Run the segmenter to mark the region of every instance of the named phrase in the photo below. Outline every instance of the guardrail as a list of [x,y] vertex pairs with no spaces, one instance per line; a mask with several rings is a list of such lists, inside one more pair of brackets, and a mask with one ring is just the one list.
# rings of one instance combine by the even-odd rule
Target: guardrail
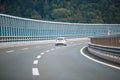
[[[26,46],[37,46],[47,44],[55,44],[56,40],[42,40],[40,41],[24,41],[10,42],[4,42],[6,43],[2,42],[0,44],[0,48],[6,48],[13,47]],[[67,42],[71,42],[72,41],[73,42],[80,41],[84,40],[89,41],[89,38],[76,38],[72,39],[67,39]]]
[[52,40],[57,38],[58,37],[65,37],[66,39],[77,38],[83,38],[88,36],[85,35],[48,35],[44,36],[0,36],[0,42],[9,42],[22,41],[36,41],[40,40],[38,41],[43,40]]
[[120,57],[120,47],[117,47],[105,46],[92,44],[88,44],[90,48],[91,48],[104,51],[116,54],[119,54]]
[[88,44],[88,50],[90,53],[95,55],[99,57],[113,62],[120,63],[120,47],[119,42],[120,44],[119,40],[120,42],[120,36],[118,35],[113,35],[115,36],[111,35],[113,36],[110,35],[109,36],[105,36],[95,37],[91,37],[91,43]]

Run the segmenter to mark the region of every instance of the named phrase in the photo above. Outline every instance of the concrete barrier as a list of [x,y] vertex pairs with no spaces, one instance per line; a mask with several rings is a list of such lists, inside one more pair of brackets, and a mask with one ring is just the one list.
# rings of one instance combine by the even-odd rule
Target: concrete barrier
[[120,34],[114,34],[114,35],[100,36],[94,37],[90,37],[90,40],[92,44],[96,44],[105,46],[109,46],[120,47]]
[[90,37],[90,43],[88,45],[88,51],[93,54],[99,57],[113,62],[120,63],[120,34],[116,34],[112,35],[100,36],[94,37]]
[[88,47],[88,51],[92,54],[93,54],[101,58],[111,61],[116,63],[120,63],[120,56],[116,55],[112,55],[112,52],[111,54],[104,51],[97,50],[92,48]]

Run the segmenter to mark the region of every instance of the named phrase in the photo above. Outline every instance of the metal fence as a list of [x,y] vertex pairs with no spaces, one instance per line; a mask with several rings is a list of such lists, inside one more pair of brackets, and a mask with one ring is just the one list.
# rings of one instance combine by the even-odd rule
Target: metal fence
[[92,24],[76,23],[72,23],[56,22],[49,21],[37,20],[24,18],[18,17],[2,14],[0,14],[0,42],[7,41],[19,41],[23,40],[21,41],[30,40],[44,40],[49,39],[47,40],[54,39],[59,36],[62,36],[68,38],[76,38],[88,36],[89,36],[106,35],[110,33],[112,34],[113,33],[119,33],[120,31],[120,24]]
[[120,47],[120,34],[117,34],[115,35],[103,36],[91,37],[90,40],[92,44],[103,45],[103,46],[107,46]]

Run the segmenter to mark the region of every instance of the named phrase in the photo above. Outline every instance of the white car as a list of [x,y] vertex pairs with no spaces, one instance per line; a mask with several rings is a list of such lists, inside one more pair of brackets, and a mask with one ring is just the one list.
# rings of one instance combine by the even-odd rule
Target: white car
[[55,46],[56,44],[56,46],[61,45],[67,46],[67,43],[64,37],[58,37],[56,40]]

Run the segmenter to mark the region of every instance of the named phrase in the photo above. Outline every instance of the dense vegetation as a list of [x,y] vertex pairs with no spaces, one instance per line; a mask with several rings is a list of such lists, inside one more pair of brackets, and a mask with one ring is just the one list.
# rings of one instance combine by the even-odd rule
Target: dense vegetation
[[116,23],[120,23],[120,0],[0,0],[0,13],[9,14],[11,15],[23,17],[35,19],[49,20],[54,21],[70,22],[83,23]]

